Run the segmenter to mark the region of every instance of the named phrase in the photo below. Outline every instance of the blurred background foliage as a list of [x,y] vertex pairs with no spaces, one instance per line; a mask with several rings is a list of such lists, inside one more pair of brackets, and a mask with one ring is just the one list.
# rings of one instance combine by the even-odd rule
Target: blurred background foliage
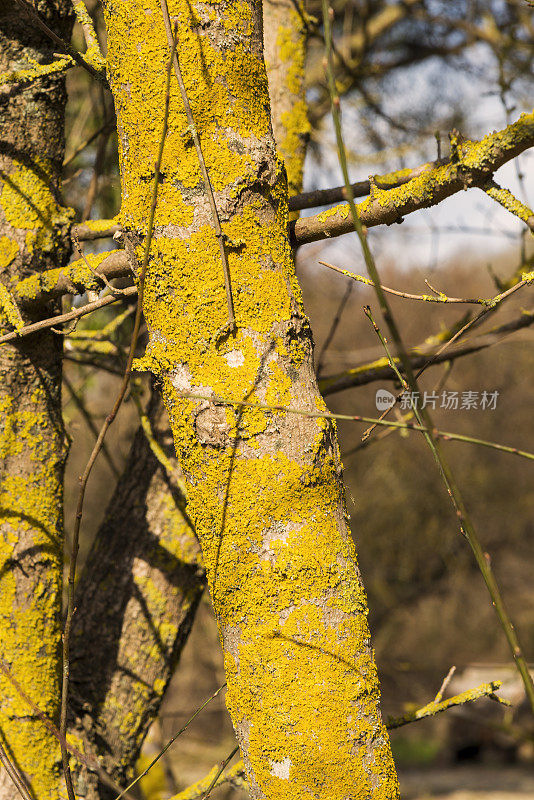
[[[527,0],[335,0],[336,74],[343,101],[345,133],[354,180],[447,155],[447,133],[455,127],[471,139],[505,123],[531,107],[534,20]],[[402,713],[410,704],[423,705],[433,698],[451,664],[461,672],[474,663],[487,665],[479,682],[508,675],[509,654],[481,577],[461,535],[430,452],[419,435],[375,432],[366,447],[360,447],[365,425],[339,423],[348,506],[370,608],[370,622],[382,683],[385,715]],[[491,297],[498,292],[494,275],[505,281],[532,255],[531,236],[501,208],[484,206],[474,223],[470,211],[459,221],[434,209],[418,212],[403,225],[370,234],[385,285],[425,294],[425,278],[444,292],[459,296]],[[452,441],[445,446],[529,658],[534,661],[534,498],[531,463],[523,458]],[[534,451],[532,415],[534,361],[533,332],[529,327],[507,336],[478,353],[427,370],[420,387],[430,390],[440,382],[448,391],[498,391],[496,410],[435,410],[436,425],[449,430]],[[66,511],[67,526],[73,521],[77,479],[92,447],[95,429],[109,410],[124,363],[133,315],[127,313],[110,335],[98,333],[121,312],[112,307],[82,319],[66,343],[64,412],[72,444],[68,465]],[[337,242],[303,246],[298,254],[297,269],[324,377],[382,357],[380,345],[361,308],[375,303],[371,289],[354,284],[327,350],[323,347],[347,290],[347,279],[317,265],[322,257],[364,275],[356,239],[351,235]],[[114,217],[121,201],[112,97],[78,68],[70,71],[64,191],[79,220]],[[521,712],[478,706],[454,716],[418,723],[392,735],[399,765],[443,764],[467,753],[493,761],[532,758],[533,751]],[[166,740],[224,679],[215,623],[205,597],[179,669],[144,754]],[[143,782],[145,794],[161,796],[189,785],[231,750],[232,729],[221,698],[217,697],[164,759],[164,769]],[[310,52],[306,70],[312,130],[305,181],[307,189],[339,184],[324,72],[319,2],[308,0],[305,9],[310,29]],[[130,399],[111,431],[88,488],[86,521],[80,566],[99,524],[140,419]],[[457,322],[466,309],[395,299],[392,304],[407,344],[415,346]],[[394,386],[384,380],[328,396],[331,411],[376,416],[375,390]],[[518,317],[523,309],[532,309],[532,289],[525,290],[470,336]],[[505,172],[517,195],[526,203],[533,186],[527,153]],[[104,29],[99,3],[87,2],[104,49]],[[471,192],[447,206],[477,209],[478,193]],[[112,239],[84,244],[85,251],[114,248]],[[404,797],[419,797],[417,786],[406,783]],[[237,797],[240,793],[230,788],[217,790],[219,797]],[[75,28],[74,44],[84,50],[82,32]]]

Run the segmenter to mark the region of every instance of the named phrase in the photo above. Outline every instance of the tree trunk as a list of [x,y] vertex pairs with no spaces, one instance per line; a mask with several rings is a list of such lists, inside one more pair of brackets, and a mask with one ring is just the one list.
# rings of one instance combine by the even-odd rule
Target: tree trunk
[[[197,160],[177,86],[172,85],[171,112],[143,307],[152,338],[140,366],[151,370],[161,381],[177,451],[187,480],[188,510],[201,542],[210,589],[222,639],[228,683],[227,701],[247,768],[252,798],[397,798],[397,783],[387,735],[380,718],[378,681],[369,642],[366,601],[348,528],[336,437],[331,422],[253,408],[235,411],[214,397],[293,406],[315,412],[324,408],[313,374],[311,333],[303,312],[287,234],[287,187],[274,150],[261,36],[261,10],[258,3],[195,4],[179,0],[169,9],[178,21],[179,56],[189,101],[201,140],[224,231],[236,309],[237,333],[223,336],[227,313],[221,260]],[[108,34],[108,62],[118,118],[123,198],[121,217],[130,253],[139,257],[154,176],[154,161],[162,131],[165,69],[169,54],[159,3],[110,0],[104,5]],[[214,400],[183,398],[183,392],[208,396]]]
[[[2,599],[0,614],[0,653],[3,665],[31,698],[57,725],[60,699],[62,573],[63,563],[63,472],[67,449],[61,414],[61,337],[49,331],[0,347],[0,591]],[[65,263],[68,255],[70,211],[62,206],[59,193],[64,147],[64,110],[66,98],[63,76],[39,78],[30,84],[13,82],[2,85],[0,95],[2,126],[0,138],[0,271],[1,275],[0,334],[12,330],[19,316],[8,295],[19,279]],[[36,717],[3,671],[0,675],[0,734],[4,749],[38,800],[55,800],[64,793],[58,742]],[[54,44],[29,22],[13,2],[0,7],[0,73],[53,61]],[[71,8],[69,0],[41,1],[33,4],[47,23],[66,39],[70,38]],[[0,772],[0,797],[4,800],[20,796],[3,768]],[[22,316],[27,323],[55,313],[53,307],[41,308]]]
[[[177,484],[179,473],[172,455],[172,442],[166,418],[158,398],[153,397],[149,417],[158,442],[173,462],[173,474],[166,473],[159,464],[141,427],[137,433],[123,474],[117,486],[77,587],[75,624],[72,646],[72,704],[76,717],[70,727],[88,754],[96,755],[105,771],[120,784],[131,777],[144,737],[157,712],[186,640],[205,584],[198,541],[184,511],[184,499]],[[78,765],[75,787],[88,800],[106,795],[106,789],[98,785],[97,776]]]
[[302,3],[291,0],[264,0],[263,9],[264,48],[271,108],[271,115],[274,137],[279,155],[284,159],[287,175],[289,196],[296,195],[301,191],[306,150],[310,131],[305,93],[305,67],[307,47],[307,31],[305,13]]
[[[119,783],[129,780],[147,730],[159,711],[161,700],[185,644],[206,579],[197,538],[184,513],[184,499],[155,459],[143,430],[139,429],[124,471],[77,587],[75,625],[72,649],[73,712],[70,729],[91,755],[98,756],[107,773]],[[279,7],[267,0],[266,13],[271,15],[264,31],[267,49],[273,54],[267,68],[273,127],[280,143],[279,148],[295,192],[301,190],[307,131],[306,124],[303,71],[307,32],[301,17],[288,2]],[[172,452],[172,438],[167,419],[154,394],[147,417],[176,475],[180,472]],[[107,789],[99,784],[97,775],[77,765],[77,784],[88,800],[106,795]],[[151,607],[144,596],[152,582],[156,581],[159,602]],[[296,76],[294,62],[288,49],[289,42],[297,50],[300,80]],[[178,556],[165,557],[165,552],[178,548]],[[168,635],[163,639],[158,633],[162,628]]]

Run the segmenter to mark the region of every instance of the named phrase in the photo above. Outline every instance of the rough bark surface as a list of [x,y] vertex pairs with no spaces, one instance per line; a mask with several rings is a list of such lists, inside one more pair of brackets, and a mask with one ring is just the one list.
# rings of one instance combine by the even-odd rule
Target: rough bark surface
[[[83,739],[86,749],[99,758],[118,783],[129,777],[148,727],[158,714],[162,695],[185,643],[205,581],[198,540],[183,515],[179,499],[152,454],[146,437],[140,428],[132,452],[81,579],[76,601],[77,611],[73,650],[74,716],[70,728],[72,734]],[[285,3],[279,8],[267,0],[264,34],[271,57],[267,65],[273,125],[293,191],[300,191],[308,129],[304,102],[303,68],[306,44],[306,28],[292,4]],[[154,399],[148,412],[152,426],[160,442],[166,445],[166,456],[178,474],[167,418]],[[99,784],[95,774],[77,766],[77,783],[87,800],[104,796],[108,790]],[[140,574],[145,588],[155,581],[158,592],[157,614],[143,598]],[[179,547],[178,560],[165,561],[165,546]],[[148,664],[140,663],[139,642],[151,654]],[[156,636],[164,628],[167,637]],[[147,635],[148,624],[153,632]],[[64,272],[60,279],[68,280]]]
[[[2,662],[35,703],[57,724],[59,703],[63,537],[63,470],[67,450],[61,415],[61,337],[49,332],[0,348],[0,631],[0,654]],[[54,312],[53,307],[40,307],[20,317],[9,296],[18,279],[64,264],[69,252],[68,232],[71,213],[62,206],[59,192],[64,148],[64,110],[66,98],[63,77],[49,76],[29,84],[10,82],[0,88],[0,334]],[[40,722],[5,675],[0,675],[0,736],[9,756],[38,800],[56,799],[63,794],[58,743]],[[0,3],[0,72],[10,72],[53,61],[54,45],[24,17],[14,3]],[[68,0],[40,0],[33,5],[52,28],[68,40],[70,33],[72,8]],[[0,796],[3,800],[20,797],[4,770],[0,770]]]
[[[288,405],[313,410],[324,408],[313,374],[311,333],[302,309],[287,232],[287,188],[272,136],[266,74],[262,56],[261,11],[258,2],[192,3],[180,0],[169,5],[178,25],[179,59],[224,230],[232,280],[238,331],[223,336],[227,315],[222,265],[198,165],[177,86],[173,86],[171,112],[143,307],[152,338],[139,367],[152,370],[161,381],[175,441],[187,482],[188,511],[201,541],[211,594],[221,634],[228,682],[227,700],[246,765],[253,798],[396,798],[398,790],[388,739],[380,717],[378,680],[369,642],[366,601],[347,524],[336,436],[331,422],[252,408],[237,413],[225,404],[183,397],[183,392]],[[105,3],[109,71],[118,117],[123,198],[121,219],[132,258],[140,254],[153,178],[154,157],[162,131],[165,70],[169,54],[159,2],[111,0]]]
[[[186,640],[205,584],[199,544],[184,511],[178,468],[169,476],[158,462],[149,445],[143,429],[138,430],[125,469],[113,496],[77,588],[75,625],[72,646],[72,708],[75,716],[70,729],[87,753],[97,757],[107,773],[120,784],[131,777],[144,737],[159,708],[161,700]],[[172,460],[172,439],[160,401],[153,397],[149,416],[159,444]],[[89,800],[107,796],[109,790],[98,784],[96,776],[78,765],[74,789]]]
[[284,159],[287,174],[289,197],[301,192],[305,157],[310,131],[305,94],[305,65],[307,45],[307,30],[303,4],[289,0],[264,0],[263,9],[264,53],[267,72],[273,132],[279,155]]

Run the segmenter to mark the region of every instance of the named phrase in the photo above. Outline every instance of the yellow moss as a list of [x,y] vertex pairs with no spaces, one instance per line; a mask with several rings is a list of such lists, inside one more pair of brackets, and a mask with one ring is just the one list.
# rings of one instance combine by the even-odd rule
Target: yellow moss
[[[58,656],[60,641],[60,626],[62,545],[59,534],[61,527],[61,504],[49,501],[60,493],[58,456],[53,443],[44,433],[50,424],[47,412],[48,400],[44,386],[38,381],[31,392],[38,411],[21,410],[18,406],[18,398],[13,398],[0,390],[0,459],[4,462],[5,472],[0,483],[0,521],[3,535],[0,544],[0,620],[2,634],[2,657],[18,682],[49,717],[56,718],[59,703]],[[8,680],[0,674],[0,690],[1,694],[0,723],[10,749],[16,755],[18,763],[30,780],[36,796],[46,798],[57,796],[60,757],[58,743],[40,723],[36,723],[27,704]],[[31,593],[22,593],[17,584],[23,573],[17,564],[17,548],[22,538],[31,549],[35,565],[47,564],[47,582],[36,582]],[[10,472],[9,463],[19,464],[18,470]],[[27,556],[19,554],[22,562]]]
[[118,224],[118,219],[114,218],[114,219],[93,219],[85,221],[83,224],[88,230],[97,233],[102,232],[107,230],[114,225]]
[[224,17],[222,21],[225,29],[229,33],[234,34],[238,32],[248,36],[252,33],[252,16],[250,4],[247,2],[238,0],[226,7]]
[[[332,798],[346,796],[347,787],[360,787],[361,797],[370,797],[371,774],[352,754],[353,740],[384,734],[365,717],[374,718],[378,698],[377,677],[365,651],[368,634],[365,619],[365,597],[359,584],[346,580],[345,565],[356,557],[348,536],[340,552],[336,529],[336,508],[340,497],[332,493],[334,462],[327,459],[319,470],[306,470],[280,453],[275,456],[261,456],[251,462],[234,464],[227,497],[224,532],[211,522],[212,535],[203,540],[205,560],[222,625],[240,625],[241,634],[238,650],[226,654],[229,688],[227,702],[235,720],[255,718],[249,736],[249,752],[259,784],[266,796],[314,796],[309,787],[320,786],[325,769],[332,778]],[[203,481],[206,490],[197,491],[191,509],[202,531],[206,520],[221,515],[209,490],[211,482]],[[274,774],[287,757],[288,745],[285,729],[291,719],[291,771],[287,782]],[[254,552],[265,547],[265,529],[282,531],[271,538],[259,565]],[[338,624],[330,624],[320,601],[330,595],[330,610]],[[362,718],[352,711],[356,703],[368,710]],[[328,675],[328,682],[317,684],[316,674]],[[394,784],[390,784],[388,797],[394,797]],[[221,471],[221,455],[213,466]],[[313,522],[304,522],[313,508]],[[244,594],[237,589],[241,584],[248,588]],[[315,733],[310,741],[310,725]]]
[[100,50],[98,39],[96,35],[91,17],[88,12],[84,2],[80,0],[80,2],[73,3],[74,8],[78,21],[83,26],[86,39],[88,36],[88,46],[83,58],[98,71],[104,72],[106,66],[106,62]]
[[[266,6],[265,11],[267,25],[277,25],[276,42],[274,64],[268,64],[270,79],[273,83],[272,102],[273,127],[279,151],[285,162],[290,196],[301,191],[306,143],[310,128],[305,97],[305,66],[307,39],[307,30],[303,20],[304,8],[297,10],[287,4]],[[291,218],[296,218],[297,214],[292,214]]]
[[45,77],[63,72],[75,65],[74,59],[70,56],[63,56],[48,64],[42,64],[36,61],[29,59],[27,67],[9,72],[0,74],[0,85],[12,83],[29,83],[39,78]]
[[[193,19],[194,27],[189,25],[193,7],[182,0],[168,4],[170,13],[179,20],[179,57],[189,102],[202,143],[203,152],[213,188],[217,191],[250,173],[253,167],[250,156],[240,153],[240,137],[256,136],[260,140],[268,133],[268,120],[262,110],[268,101],[264,77],[264,66],[260,58],[231,37],[224,51],[213,48],[208,36],[199,36],[196,26],[202,19]],[[163,23],[159,9],[145,8],[144,13],[133,16],[124,2],[117,2],[112,19],[108,19],[110,50],[108,56],[114,65],[113,83],[122,81],[121,72],[128,76],[123,79],[136,89],[116,94],[117,109],[124,129],[129,130],[143,117],[143,137],[130,137],[126,150],[121,150],[123,192],[121,219],[125,225],[139,219],[139,210],[148,208],[152,187],[149,179],[142,187],[134,176],[143,173],[148,177],[153,173],[154,154],[157,150],[162,128],[165,72],[168,50],[162,47]],[[191,210],[187,204],[181,203],[174,185],[193,189],[201,183],[199,164],[187,126],[187,122],[177,84],[172,81],[171,122],[166,142],[162,171],[165,176],[158,199],[158,216],[162,224],[189,225]],[[238,134],[235,141],[221,142],[221,126]],[[246,20],[241,0],[234,14]],[[207,70],[198,70],[198,64],[209,64],[209,80]],[[159,28],[159,37],[153,34]]]
[[0,281],[0,308],[4,313],[10,325],[14,327],[15,330],[19,330],[24,326],[24,322],[17,306],[7,287]]
[[94,273],[105,259],[110,255],[107,251],[99,254],[87,254],[84,259],[80,259],[72,262],[66,267],[48,270],[42,273],[37,273],[16,284],[16,295],[20,301],[31,300],[38,296],[54,290],[59,280],[63,279],[68,281],[73,290],[83,292],[87,289],[99,289],[103,286]]
[[265,404],[270,405],[282,405],[286,406],[290,404],[291,400],[291,394],[292,382],[290,378],[287,374],[277,362],[274,361],[269,364],[269,369],[271,376],[268,387],[265,393]]

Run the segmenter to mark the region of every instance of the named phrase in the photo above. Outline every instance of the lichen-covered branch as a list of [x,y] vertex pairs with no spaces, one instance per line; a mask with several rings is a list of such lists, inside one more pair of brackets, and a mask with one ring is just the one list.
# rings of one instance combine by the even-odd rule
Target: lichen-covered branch
[[[229,248],[229,265],[234,289],[237,332],[218,342],[216,335],[226,321],[226,301],[218,253],[195,151],[188,143],[186,115],[175,86],[149,267],[146,277],[144,311],[151,338],[146,355],[137,365],[159,375],[187,487],[189,512],[202,545],[204,562],[222,640],[228,684],[228,704],[246,764],[252,798],[325,797],[397,798],[398,790],[389,744],[379,713],[379,690],[366,621],[366,602],[347,525],[335,431],[329,421],[247,409],[241,411],[181,397],[182,390],[211,392],[318,409],[322,403],[313,375],[310,331],[303,313],[287,231],[287,193],[271,134],[266,74],[262,56],[260,4],[239,0],[219,4],[174,0],[168,9],[178,24],[180,64]],[[117,109],[123,187],[121,221],[128,254],[137,258],[146,228],[147,189],[152,171],[161,107],[163,66],[168,50],[158,2],[106,1],[109,73]]]
[[[72,262],[65,267],[51,269],[39,274],[34,274],[18,282],[12,281],[12,290],[14,298],[20,305],[41,303],[58,298],[67,293],[82,294],[87,290],[98,290],[104,288],[107,281],[133,274],[124,251],[118,250],[95,255],[91,254]],[[103,277],[99,278],[99,272]]]
[[[445,162],[433,161],[421,165],[415,169],[404,168],[382,175],[374,175],[371,182],[369,179],[356,182],[351,185],[354,198],[364,197],[372,192],[374,186],[385,190],[397,187],[404,184],[423,173],[428,171]],[[337,203],[347,199],[346,189],[344,185],[325,189],[320,189],[298,194],[288,199],[289,210],[299,210]]]
[[[422,368],[431,360],[433,365],[451,361],[470,355],[497,344],[507,335],[516,331],[528,328],[534,324],[534,311],[523,311],[520,316],[509,322],[488,331],[483,335],[464,345],[437,355],[428,348],[415,348],[409,352],[411,363],[414,371]],[[341,391],[370,383],[379,380],[395,380],[396,376],[385,356],[371,362],[349,369],[337,374],[325,376],[319,380],[319,386],[323,396],[327,396]]]
[[[142,429],[137,432],[125,469],[110,503],[77,588],[72,646],[71,683],[73,692],[70,731],[80,749],[99,760],[106,772],[122,785],[130,778],[145,735],[159,708],[163,694],[175,668],[188,635],[204,585],[204,574],[199,545],[184,508],[180,474],[172,453],[172,439],[159,400],[154,396],[147,415],[158,446],[165,452],[170,473],[162,470]],[[92,800],[108,796],[94,773],[82,764],[74,765],[74,792]]]
[[[446,198],[466,188],[483,186],[501,166],[534,145],[534,112],[521,115],[519,119],[502,130],[488,134],[480,142],[455,140],[451,142],[452,156],[449,162],[422,173],[401,186],[387,190],[375,186],[368,199],[357,205],[357,212],[361,223],[368,228],[384,224],[400,223],[406,215],[418,210],[436,205]],[[292,241],[298,245],[344,234],[353,230],[353,223],[348,204],[343,203],[315,216],[301,218],[292,223]]]
[[120,231],[116,219],[102,220],[90,220],[74,225],[72,229],[72,235],[80,241],[87,241],[115,236]]
[[76,14],[77,19],[82,28],[86,43],[87,49],[84,55],[85,60],[98,72],[105,74],[106,63],[100,48],[97,36],[90,16],[85,5],[84,0],[78,0],[78,2],[73,2],[73,6]]
[[[17,682],[37,699],[40,707],[50,719],[58,719],[59,697],[63,545],[63,473],[67,444],[61,416],[61,340],[53,333],[46,331],[0,349],[0,592],[0,657]],[[31,279],[40,272],[65,263],[69,254],[71,211],[60,204],[59,191],[64,144],[63,131],[65,100],[64,77],[56,73],[47,75],[38,82],[24,83],[2,108],[2,140],[0,144],[0,274],[7,292],[21,279]],[[3,745],[35,798],[53,800],[64,795],[59,772],[59,743],[30,710],[3,672],[0,676],[0,723]],[[0,71],[9,73],[15,64],[51,63],[54,45],[40,30],[29,25],[15,4],[3,4],[0,13]],[[69,39],[72,22],[70,0],[35,3],[40,14],[63,36]],[[31,310],[19,309],[25,324],[53,314],[56,309],[50,305]],[[5,800],[19,796],[4,770],[0,774],[0,796]],[[11,324],[17,322],[5,305],[0,314],[0,335],[11,330]]]
[[27,84],[44,77],[65,72],[66,70],[75,65],[75,61],[69,56],[65,56],[60,58],[56,58],[49,63],[44,64],[36,62],[35,63],[29,62],[25,68],[20,68],[0,74],[0,85],[13,84]]
[[[398,175],[394,188],[382,188],[388,182],[381,179],[371,186],[371,195],[357,206],[358,216],[367,228],[401,222],[405,216],[418,210],[436,205],[447,197],[469,187],[483,188],[499,167],[534,145],[534,113],[522,115],[517,121],[501,131],[489,134],[479,142],[465,141],[457,145],[454,156],[450,161],[425,164],[407,175]],[[82,291],[103,285],[79,260],[63,270],[57,270],[22,282],[11,290],[18,302],[37,302],[43,298],[56,297],[73,290]],[[296,246],[349,233],[353,230],[348,203],[343,203],[314,216],[301,218],[289,223],[291,243]],[[109,279],[129,274],[130,268],[126,252],[120,250],[98,256],[90,256],[94,269],[103,273]],[[80,240],[112,236],[121,229],[116,220],[103,220],[74,226],[74,231]],[[532,217],[526,217],[526,205],[519,216],[530,225]]]
[[534,212],[527,206],[515,197],[509,189],[499,186],[495,181],[491,180],[481,187],[485,193],[508,211],[523,221],[529,228],[534,233]]

